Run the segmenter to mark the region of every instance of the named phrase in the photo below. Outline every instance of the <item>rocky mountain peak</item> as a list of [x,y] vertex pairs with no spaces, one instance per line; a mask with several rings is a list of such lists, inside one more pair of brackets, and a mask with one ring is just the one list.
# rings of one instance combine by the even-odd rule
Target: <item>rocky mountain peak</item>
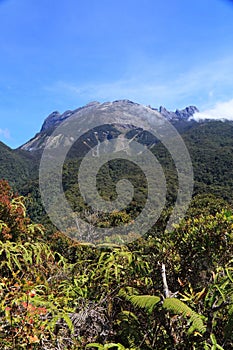
[[66,119],[80,110],[85,109],[89,109],[97,107],[100,103],[96,101],[94,101],[89,103],[84,106],[74,110],[68,110],[61,114],[57,111],[52,112],[45,120],[41,128],[40,132],[43,132],[51,128],[55,128],[60,124]]
[[[74,110],[68,110],[61,114],[59,111],[55,111],[48,116],[45,120],[39,133],[28,142],[21,146],[21,149],[31,151],[43,150],[47,141],[55,142],[52,137],[53,130],[65,120],[73,116],[81,120],[87,116],[94,115],[102,116],[104,122],[105,118],[110,114],[114,115],[115,125],[117,124],[118,132],[121,126],[121,132],[125,126],[125,121],[128,120],[128,115],[131,115],[136,120],[140,120],[143,126],[143,120],[151,120],[157,116],[158,118],[158,112],[164,117],[172,123],[176,123],[180,121],[187,121],[199,110],[194,106],[190,106],[180,110],[177,109],[175,112],[169,111],[164,107],[162,106],[158,109],[149,106],[147,107],[126,99],[122,100],[116,100],[112,102],[106,102],[102,103],[95,101],[89,103],[84,106]],[[63,140],[65,135],[60,135],[60,139],[63,143],[70,142],[69,140]],[[128,130],[136,127],[133,124],[127,126]],[[108,135],[110,131],[108,132],[106,128],[101,131]],[[102,137],[101,133],[98,137]]]
[[175,112],[171,111],[168,111],[165,107],[161,106],[160,105],[159,111],[164,117],[170,121],[184,120],[188,120],[191,117],[196,113],[199,112],[198,108],[194,106],[189,106],[181,110],[178,110],[178,108]]
[[189,106],[184,109],[180,110],[176,110],[175,114],[179,117],[177,118],[183,119],[187,119],[194,115],[194,114],[199,112],[198,108],[194,106]]

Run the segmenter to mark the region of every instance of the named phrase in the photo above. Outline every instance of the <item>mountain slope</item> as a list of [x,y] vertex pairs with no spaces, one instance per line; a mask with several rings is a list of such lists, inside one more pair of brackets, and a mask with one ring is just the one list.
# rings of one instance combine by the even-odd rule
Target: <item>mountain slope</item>
[[195,193],[210,193],[227,200],[233,204],[233,191],[233,123],[227,121],[223,122],[219,121],[208,121],[197,123],[183,133],[182,136],[186,144],[190,154],[193,164],[195,179]]
[[28,152],[21,150],[13,150],[9,147],[4,144],[5,143],[0,142],[0,178],[3,179],[3,178],[9,181],[11,185],[15,188],[20,188],[24,183],[28,181],[29,177],[36,172],[35,168],[37,164],[37,160],[35,160],[33,155]]

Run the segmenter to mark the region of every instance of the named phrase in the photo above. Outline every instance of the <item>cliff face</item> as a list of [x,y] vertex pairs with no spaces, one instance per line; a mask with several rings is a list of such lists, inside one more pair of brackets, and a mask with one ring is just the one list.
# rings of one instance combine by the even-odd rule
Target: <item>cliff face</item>
[[98,102],[92,102],[88,104],[73,111],[69,110],[66,111],[62,114],[61,114],[57,111],[52,112],[45,120],[41,128],[40,132],[43,132],[49,129],[57,127],[60,124],[65,120],[73,115],[79,111],[84,110],[90,110],[99,105],[101,104]]
[[[190,117],[192,117],[194,113],[199,112],[197,108],[193,106],[189,106],[182,110],[177,110],[174,112],[169,111],[162,107],[158,109],[149,107],[146,107],[128,100],[119,100],[112,102],[106,102],[101,104],[98,102],[92,102],[73,111],[69,110],[61,114],[57,111],[50,114],[45,120],[39,133],[29,141],[22,146],[21,149],[32,152],[44,149],[46,142],[50,142],[54,144],[55,140],[52,140],[52,136],[51,135],[55,128],[65,121],[72,117],[77,118],[81,118],[80,120],[88,115],[98,115],[102,114],[104,122],[104,115],[111,113],[114,117],[114,123],[119,125],[114,127],[107,126],[95,132],[95,138],[100,141],[106,138],[111,138],[116,132],[122,132],[122,128],[125,128],[125,116],[128,114],[136,118],[140,123],[140,118],[155,118],[155,113],[159,113],[172,123],[176,123],[178,121],[188,121]],[[69,142],[69,140],[63,135],[56,139],[59,144]],[[132,129],[133,125],[128,125],[128,130]],[[88,135],[93,139],[93,136]]]

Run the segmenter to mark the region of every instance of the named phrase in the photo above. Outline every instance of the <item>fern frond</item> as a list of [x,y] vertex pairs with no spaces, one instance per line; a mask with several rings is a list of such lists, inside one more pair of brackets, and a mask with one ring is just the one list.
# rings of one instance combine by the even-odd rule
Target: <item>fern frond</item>
[[118,343],[117,344],[115,343],[108,343],[110,344],[105,344],[104,346],[104,350],[112,349],[114,348],[116,349],[117,347],[117,350],[127,350],[122,344]]
[[189,334],[193,332],[195,330],[200,331],[198,332],[203,333],[206,331],[206,327],[200,315],[195,312],[188,306],[180,300],[175,298],[166,298],[163,303],[164,308],[173,312],[176,314],[181,314],[185,318],[189,318],[192,323],[192,325],[189,330],[188,332]]
[[160,302],[160,297],[151,295],[134,295],[132,296],[127,296],[126,299],[130,301],[134,306],[143,308],[147,309],[148,312],[151,313],[156,305]]
[[99,350],[103,350],[104,348],[104,346],[102,344],[98,343],[91,343],[87,345],[86,344],[86,349],[89,348],[95,348]]

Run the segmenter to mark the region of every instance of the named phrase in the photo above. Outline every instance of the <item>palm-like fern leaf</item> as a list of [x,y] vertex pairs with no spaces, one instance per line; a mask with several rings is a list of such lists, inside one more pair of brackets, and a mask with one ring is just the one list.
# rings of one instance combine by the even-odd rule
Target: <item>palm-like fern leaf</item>
[[160,302],[160,297],[151,295],[134,295],[132,296],[127,296],[127,300],[129,300],[134,306],[143,308],[147,309],[149,313],[151,313],[156,305]]
[[163,307],[168,310],[170,310],[176,314],[182,314],[183,317],[188,318],[189,318],[192,323],[192,324],[188,332],[188,333],[192,333],[195,330],[199,331],[200,333],[204,333],[206,329],[206,327],[200,315],[195,312],[188,306],[185,303],[178,299],[174,298],[166,298],[163,303]]

